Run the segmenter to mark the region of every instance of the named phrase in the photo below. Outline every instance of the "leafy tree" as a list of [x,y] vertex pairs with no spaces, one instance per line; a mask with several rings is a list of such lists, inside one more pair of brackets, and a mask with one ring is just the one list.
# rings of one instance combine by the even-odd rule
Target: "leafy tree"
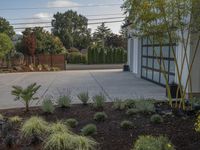
[[12,42],[8,35],[7,35],[4,33],[0,33],[0,58],[2,58],[11,51],[14,47]]
[[4,33],[7,34],[11,39],[15,33],[13,28],[5,18],[0,17],[0,33]]
[[33,56],[35,55],[36,45],[36,39],[34,33],[29,33],[29,34],[23,37],[23,42],[25,49],[26,47],[27,53],[28,55]]
[[12,95],[16,96],[15,100],[17,101],[20,100],[23,104],[24,102],[25,108],[26,106],[26,111],[29,111],[29,105],[32,100],[36,100],[39,98],[34,96],[41,86],[36,84],[37,83],[32,83],[34,84],[31,84],[25,88],[23,89],[22,87],[18,86],[13,86]]
[[77,12],[70,10],[64,13],[59,13],[59,12],[54,15],[54,19],[52,21],[52,27],[53,25],[52,33],[60,38],[64,46],[68,49],[72,47],[75,47],[79,49],[87,48],[89,45],[91,40],[90,36],[90,32],[91,32],[88,28],[88,19],[85,17],[81,15],[77,14]]
[[104,48],[105,44],[105,41],[107,37],[111,36],[111,32],[112,33],[110,28],[106,27],[105,24],[106,23],[103,23],[99,26],[98,26],[96,30],[93,34],[93,39],[97,44],[98,45],[103,46]]
[[122,35],[114,34],[113,33],[107,37],[106,38],[105,42],[105,46],[110,47],[115,47],[113,48],[121,47],[126,48],[126,43],[127,45],[126,40]]
[[[163,44],[167,39],[170,45],[172,54],[174,58],[175,64],[178,79],[178,83],[177,96],[180,89],[181,99],[179,104],[179,108],[185,109],[185,101],[188,88],[191,94],[192,92],[192,83],[191,74],[194,62],[196,57],[199,50],[200,42],[200,27],[199,4],[200,4],[199,0],[157,0],[153,1],[145,0],[126,0],[123,6],[125,13],[129,13],[129,19],[132,23],[132,27],[134,32],[133,35],[141,37],[145,36],[152,37],[160,46],[162,49]],[[178,63],[174,47],[172,46],[174,41],[179,42],[183,45],[181,49],[183,53],[183,58],[180,63]],[[164,76],[166,83],[166,87],[168,91],[168,95],[171,106],[172,106],[172,100],[170,91],[167,77],[165,71],[165,67],[163,59],[161,60],[160,66]],[[188,73],[185,84],[182,84],[182,80],[183,76],[184,66],[186,66]],[[192,41],[191,52],[192,56],[188,56],[187,48],[191,45],[190,39],[195,39]],[[189,57],[191,59],[189,62]],[[175,105],[178,107],[178,104]]]

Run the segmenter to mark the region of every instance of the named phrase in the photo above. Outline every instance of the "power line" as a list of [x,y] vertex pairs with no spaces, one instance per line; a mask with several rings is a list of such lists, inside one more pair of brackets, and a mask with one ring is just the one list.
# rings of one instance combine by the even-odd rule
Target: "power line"
[[[7,20],[28,20],[41,19],[45,18],[50,19],[54,18],[52,17],[40,17],[42,18],[37,17],[34,17],[30,18],[7,18]],[[99,16],[112,16],[123,15],[125,14],[119,13],[112,13],[110,14],[103,14],[89,15],[82,15],[86,17]]]
[[46,9],[52,9],[65,8],[69,8],[67,9],[74,8],[82,8],[89,7],[87,8],[92,7],[100,7],[115,6],[119,6],[119,5],[121,6],[122,4],[116,4],[112,3],[114,4],[101,4],[87,5],[80,5],[69,7],[63,7],[65,6],[61,7],[28,7],[14,8],[4,8],[0,9],[0,11],[6,11],[21,10],[31,10]]
[[[33,23],[29,22],[28,23],[26,22],[16,23],[10,24],[14,26],[15,25],[20,25],[33,24],[47,24],[52,22],[47,21],[49,22],[31,22]],[[109,18],[100,18],[92,19],[88,19],[89,21],[100,20],[106,20],[117,19],[121,19],[125,17],[111,17]]]
[[[115,21],[110,21],[104,22],[100,22],[88,23],[88,25],[92,25],[104,23],[109,23],[107,24],[112,23],[122,22],[125,20],[117,20]],[[14,29],[16,30],[20,29],[31,28],[35,28],[33,27],[15,27]],[[52,26],[39,26],[37,27],[48,28],[52,28]]]

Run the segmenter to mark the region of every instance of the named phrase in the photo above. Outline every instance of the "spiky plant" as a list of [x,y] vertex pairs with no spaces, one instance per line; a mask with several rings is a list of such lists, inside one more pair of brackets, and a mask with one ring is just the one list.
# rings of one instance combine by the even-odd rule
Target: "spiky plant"
[[12,116],[14,117],[10,117],[9,120],[12,124],[16,124],[22,122],[22,118],[18,116]]
[[58,123],[54,123],[50,126],[49,130],[51,134],[52,133],[65,132],[70,133],[70,131],[65,124],[64,124],[60,122],[56,122]]
[[52,103],[51,99],[44,99],[42,103],[42,108],[43,112],[51,114],[54,112],[55,108],[53,102]]
[[4,117],[1,113],[0,115],[0,120],[3,120],[4,118]]
[[20,87],[22,86],[14,86],[12,87],[13,89],[11,93],[15,96],[15,100],[18,101],[20,101],[25,105],[26,111],[29,111],[29,105],[32,100],[36,100],[39,98],[34,96],[38,90],[41,86],[36,84],[37,83],[34,83],[29,85],[25,88]]
[[77,96],[79,99],[83,104],[83,105],[87,105],[87,104],[89,100],[89,95],[88,91],[86,92],[82,92],[77,95]]
[[93,100],[94,104],[93,102],[93,106],[95,109],[99,109],[104,107],[104,103],[106,102],[106,98],[104,94],[102,93],[99,94],[94,96],[93,95]]

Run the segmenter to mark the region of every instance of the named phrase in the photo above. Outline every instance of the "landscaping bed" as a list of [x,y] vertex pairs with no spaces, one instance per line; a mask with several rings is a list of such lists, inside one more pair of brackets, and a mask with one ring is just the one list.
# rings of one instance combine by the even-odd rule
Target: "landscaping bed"
[[[195,131],[194,126],[197,118],[195,114],[190,116],[185,115],[183,116],[177,116],[172,114],[166,115],[162,115],[163,119],[163,122],[159,124],[155,124],[150,121],[152,114],[137,113],[133,115],[127,115],[125,110],[117,110],[113,109],[113,103],[106,103],[103,110],[96,110],[90,105],[73,105],[69,108],[64,108],[56,107],[54,113],[50,114],[45,114],[39,107],[31,108],[30,107],[30,111],[25,113],[24,109],[18,109],[0,110],[0,113],[5,117],[19,116],[23,118],[23,120],[29,119],[32,116],[39,116],[43,118],[49,122],[54,122],[67,119],[69,118],[73,118],[77,120],[78,124],[75,128],[71,129],[74,133],[81,134],[80,130],[84,126],[92,123],[97,126],[97,132],[92,136],[99,144],[97,149],[104,150],[129,150],[133,147],[134,143],[140,135],[149,135],[158,136],[160,135],[167,136],[174,146],[176,150],[195,150],[199,149],[200,145],[200,134]],[[42,143],[29,145],[25,142],[20,142],[12,147],[13,150],[18,149],[26,149],[27,147],[35,149],[42,149]],[[103,111],[107,114],[107,118],[102,122],[98,122],[93,119],[94,114],[99,111]],[[128,120],[132,122],[134,127],[130,129],[122,129],[119,124],[124,120]],[[20,138],[19,130],[21,125],[19,125],[12,130],[12,135]],[[160,108],[164,109],[168,108],[168,103],[161,103],[160,104],[156,104],[156,108]],[[6,148],[2,136],[0,139],[0,149],[5,150]]]

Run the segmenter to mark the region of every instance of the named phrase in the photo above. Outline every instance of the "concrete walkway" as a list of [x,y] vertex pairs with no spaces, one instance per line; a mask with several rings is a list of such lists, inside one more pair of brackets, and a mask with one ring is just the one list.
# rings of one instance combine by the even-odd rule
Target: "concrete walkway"
[[[42,98],[48,96],[53,96],[55,100],[60,94],[65,94],[69,89],[73,97],[73,103],[79,103],[79,102],[76,96],[79,92],[86,91],[88,90],[91,97],[99,92],[103,92],[106,96],[109,102],[116,97],[125,99],[126,98],[144,98],[165,99],[165,89],[159,86],[152,83],[136,77],[132,73],[126,72],[122,72],[122,70],[85,70],[83,71],[70,71],[52,72],[24,73],[20,73],[0,74],[0,109],[7,108],[20,107],[24,106],[19,102],[15,102],[13,96],[11,95],[12,85],[19,85],[24,87],[34,82],[36,82],[42,86],[38,92],[38,96]],[[36,101],[31,105],[39,105],[41,102]]]

